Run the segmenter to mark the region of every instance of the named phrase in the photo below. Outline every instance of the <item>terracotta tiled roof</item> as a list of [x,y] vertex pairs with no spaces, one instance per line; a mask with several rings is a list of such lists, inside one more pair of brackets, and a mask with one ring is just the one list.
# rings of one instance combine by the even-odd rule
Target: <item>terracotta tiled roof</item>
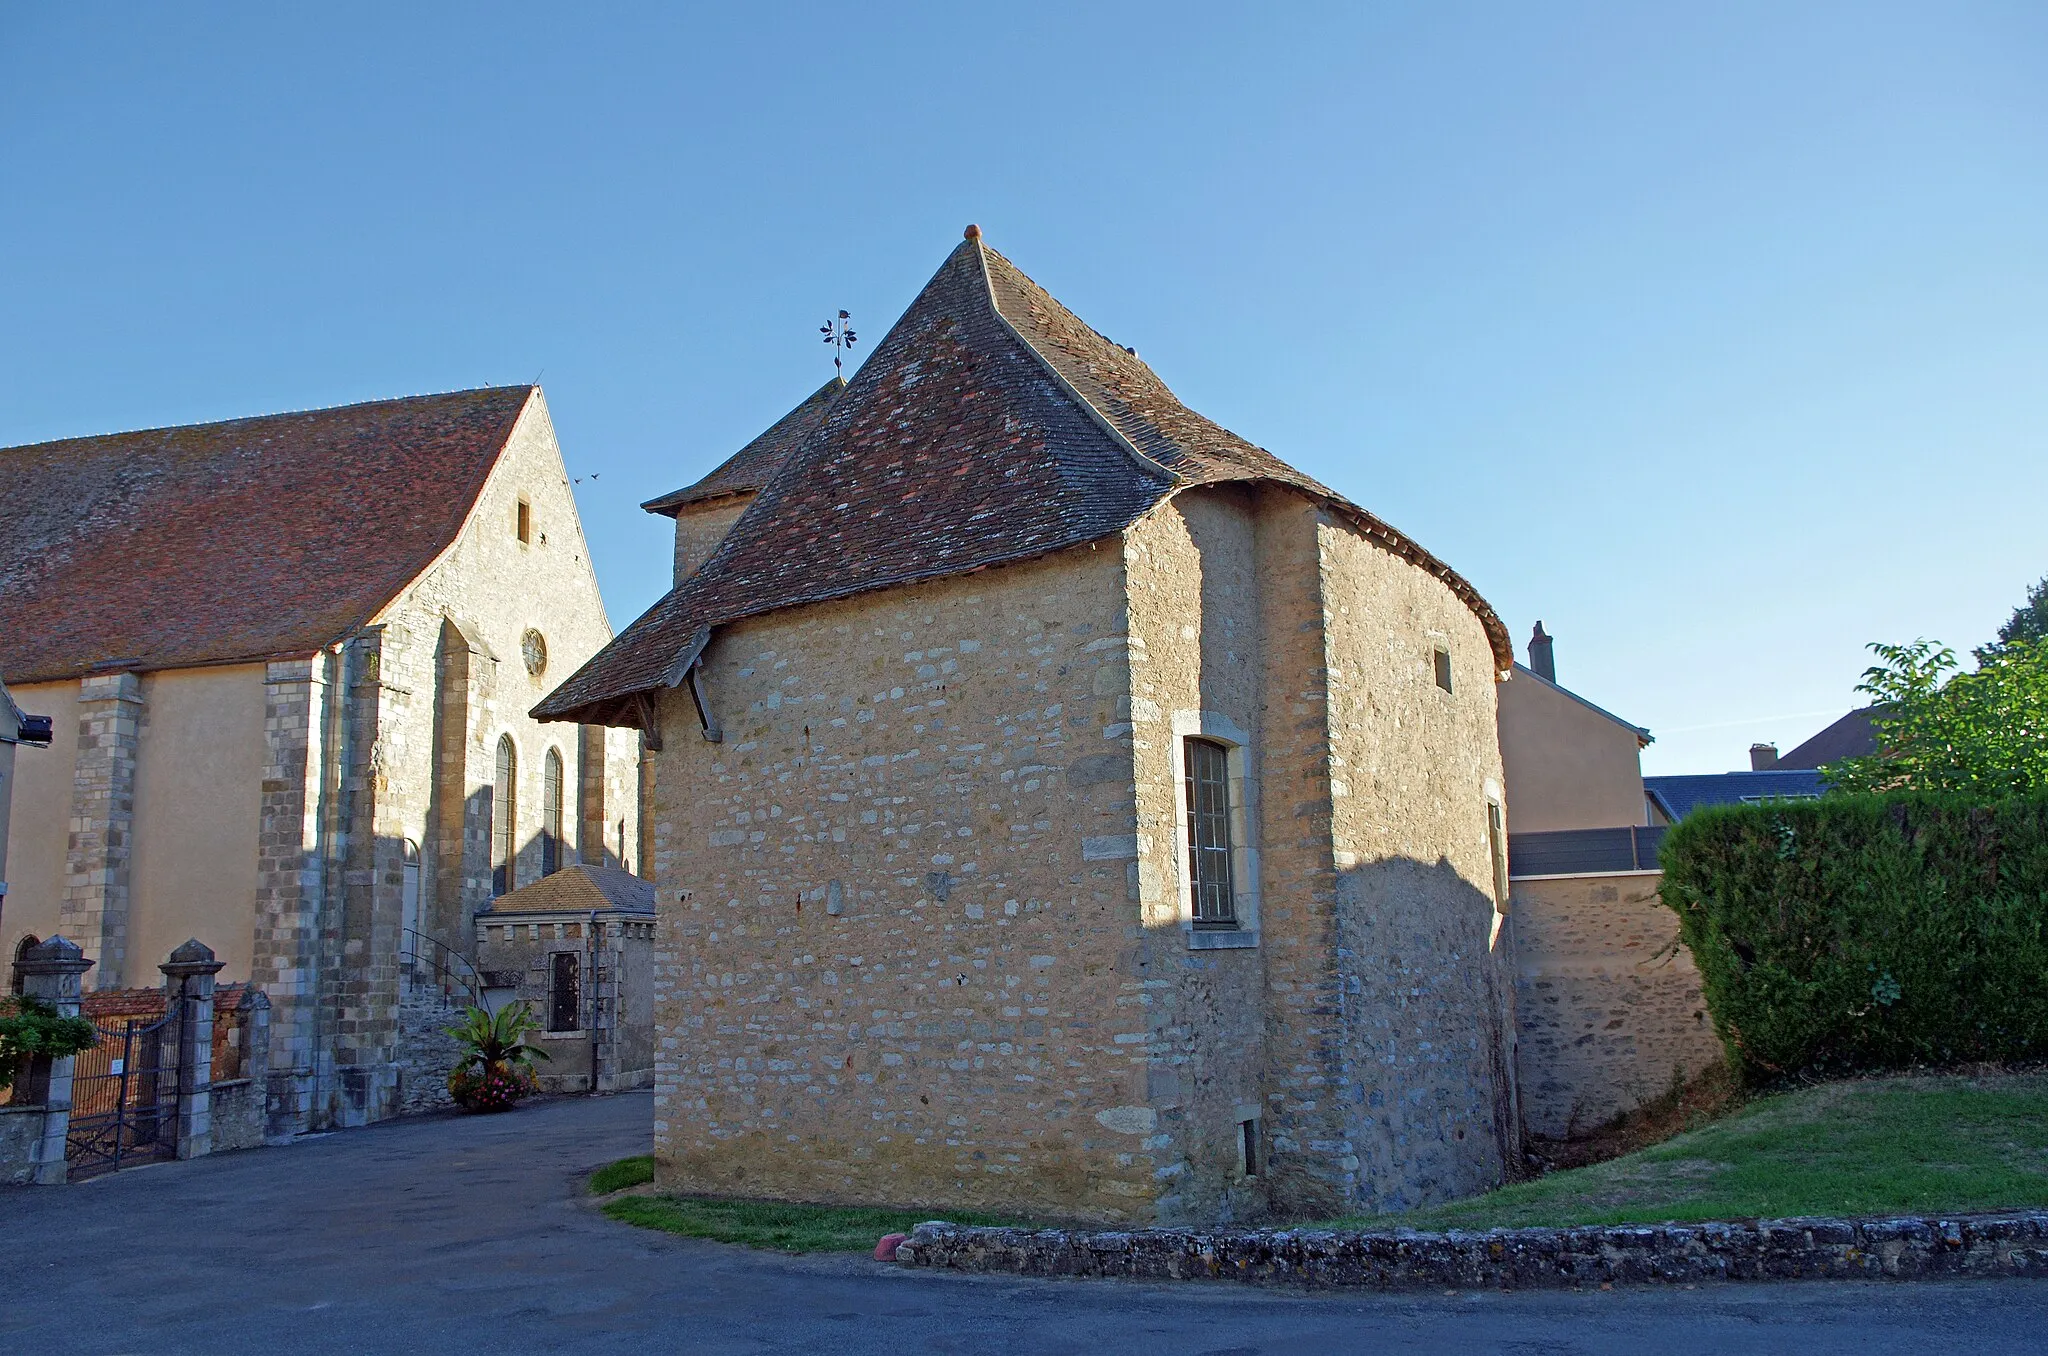
[[826,412],[847,383],[836,375],[717,468],[693,484],[642,504],[643,509],[673,518],[687,505],[758,491],[763,488],[807,436],[823,422]]
[[574,863],[495,899],[488,914],[603,911],[616,910],[652,913],[654,909],[654,884],[617,868]]
[[73,439],[0,450],[0,651],[0,667],[16,684],[77,676],[103,663],[152,670],[311,654],[369,620],[452,542],[535,387],[517,386],[417,397],[217,423]]
[[1384,544],[1445,580],[1483,620],[1501,671],[1513,663],[1509,638],[1491,608],[1454,572],[1362,509],[1182,405],[1144,362],[1091,329],[972,234],[953,252],[810,434],[766,485],[710,559],[534,709],[539,718],[635,725],[637,696],[678,682],[705,629],[774,610],[1023,560],[1118,533],[1184,485],[1249,480],[1277,480],[1323,501]]

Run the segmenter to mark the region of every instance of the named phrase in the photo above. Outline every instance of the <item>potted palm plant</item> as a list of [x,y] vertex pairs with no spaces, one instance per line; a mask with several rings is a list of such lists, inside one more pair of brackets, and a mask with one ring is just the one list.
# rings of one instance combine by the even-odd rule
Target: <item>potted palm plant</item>
[[471,1112],[505,1111],[537,1088],[532,1061],[549,1058],[547,1051],[524,1043],[524,1036],[540,1026],[524,1002],[507,1004],[494,1013],[482,1007],[468,1007],[460,1024],[443,1030],[465,1046],[464,1056],[448,1076],[447,1086],[458,1105]]

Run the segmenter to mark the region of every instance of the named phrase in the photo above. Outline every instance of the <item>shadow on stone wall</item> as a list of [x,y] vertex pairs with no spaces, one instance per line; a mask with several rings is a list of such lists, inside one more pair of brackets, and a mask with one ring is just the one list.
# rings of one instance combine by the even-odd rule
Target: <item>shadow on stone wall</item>
[[1508,919],[1496,930],[1494,900],[1444,860],[1387,858],[1339,872],[1336,940],[1349,1075],[1344,1092],[1349,1135],[1361,1167],[1353,1208],[1367,1212],[1397,1211],[1489,1190],[1517,1173],[1521,1160],[1521,1136],[1514,1073],[1514,932]]

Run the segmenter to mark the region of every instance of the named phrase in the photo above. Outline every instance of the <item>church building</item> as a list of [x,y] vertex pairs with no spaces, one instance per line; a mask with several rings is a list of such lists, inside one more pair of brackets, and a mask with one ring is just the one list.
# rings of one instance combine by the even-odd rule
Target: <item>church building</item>
[[273,1134],[373,1120],[444,1095],[445,1062],[412,1062],[409,1051],[449,1020],[447,998],[473,989],[473,917],[496,897],[574,862],[637,868],[639,743],[632,732],[538,724],[527,709],[612,637],[546,404],[538,387],[518,385],[0,449],[0,663],[20,707],[53,717],[50,744],[17,759],[0,936],[10,959],[38,938],[65,936],[93,962],[88,988],[157,987],[160,962],[189,937],[205,942],[225,964],[220,981],[252,981],[272,1003],[269,1106]]
[[1362,507],[1183,406],[1137,354],[1086,325],[970,230],[853,379],[817,392],[750,448],[695,485],[649,504],[678,522],[675,588],[535,708],[539,718],[637,730],[651,748],[658,1182],[718,1194],[986,1208],[1146,1224],[1402,1209],[1494,1186],[1517,1155],[1503,794],[1494,691],[1513,661],[1501,621],[1456,571]]

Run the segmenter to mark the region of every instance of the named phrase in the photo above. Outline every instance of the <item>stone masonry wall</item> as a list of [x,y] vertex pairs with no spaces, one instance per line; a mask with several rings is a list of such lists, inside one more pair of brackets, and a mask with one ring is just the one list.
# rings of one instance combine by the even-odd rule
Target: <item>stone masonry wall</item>
[[694,572],[710,556],[754,499],[753,494],[742,494],[686,507],[677,514],[674,547],[673,581],[677,584]]
[[[337,1115],[376,1117],[441,1102],[446,1071],[428,1013],[402,1022],[399,965],[407,855],[418,852],[417,930],[459,954],[473,951],[471,917],[492,899],[491,824],[508,809],[492,804],[497,742],[509,734],[515,751],[513,886],[539,879],[543,865],[542,825],[545,761],[551,748],[562,758],[561,859],[565,863],[593,844],[583,825],[625,820],[629,843],[638,825],[637,797],[621,790],[637,783],[637,739],[628,731],[585,733],[573,726],[535,723],[526,713],[550,687],[606,643],[610,632],[547,408],[537,395],[523,413],[459,538],[440,559],[379,615],[376,662],[362,673],[375,708],[359,710],[351,781],[355,826],[347,848],[345,921],[338,941],[339,1059],[359,1071],[344,1077]],[[530,670],[525,651],[529,631],[540,635],[545,655],[539,673]],[[368,1087],[369,1105],[359,1113],[350,1080]],[[528,540],[517,535],[520,503],[527,505]],[[586,756],[605,760],[586,776]]]
[[1159,1166],[1127,1108],[1143,1106],[1147,1016],[1124,998],[1140,930],[1132,896],[1130,750],[1123,570],[1113,542],[995,571],[780,613],[722,629],[708,652],[706,688],[727,742],[704,743],[687,693],[666,695],[655,793],[656,1157],[663,1187],[803,1199],[998,1206],[1114,1220],[1151,1218]]
[[1629,873],[1624,875],[1515,880],[1513,886],[1519,972],[1517,1002],[1522,1101],[1525,1123],[1531,1133],[1559,1139],[1592,1128],[1669,1089],[1674,1081],[1696,1075],[1725,1057],[1706,1010],[1698,970],[1678,937],[1678,919],[1659,899],[1657,873]]
[[[1183,493],[1125,533],[1130,616],[1129,672],[1099,671],[1104,688],[1121,679],[1130,689],[1118,712],[1130,722],[1138,809],[1131,888],[1142,904],[1142,944],[1117,1001],[1148,1019],[1147,1042],[1131,1051],[1134,1085],[1146,1098],[1125,1115],[1154,1131],[1141,1141],[1158,1163],[1160,1222],[1250,1219],[1268,1213],[1270,1164],[1243,1171],[1240,1122],[1259,1119],[1271,1080],[1264,1017],[1267,985],[1256,886],[1261,883],[1258,785],[1264,765],[1266,638],[1262,624],[1259,496],[1244,489]],[[1232,934],[1194,931],[1188,872],[1182,739],[1193,733],[1229,742],[1244,775],[1233,780],[1233,801],[1249,814],[1232,831],[1241,889],[1234,891],[1242,928]],[[1262,1134],[1258,1158],[1268,1157],[1271,1140]]]
[[107,673],[81,679],[78,697],[79,714],[66,877],[59,932],[96,961],[94,987],[117,988],[127,982],[129,917],[137,744],[143,698],[139,676],[132,673]]
[[[1495,928],[1494,863],[1488,832],[1488,802],[1502,799],[1493,656],[1479,620],[1439,581],[1344,524],[1326,520],[1319,527],[1327,610],[1331,797],[1338,886],[1337,940],[1342,976],[1341,1074],[1329,1092],[1344,1108],[1348,1139],[1362,1167],[1349,1205],[1363,1211],[1396,1211],[1497,1186],[1519,1153],[1513,1079],[1512,938]],[[1435,682],[1435,652],[1450,653],[1451,691]]]

